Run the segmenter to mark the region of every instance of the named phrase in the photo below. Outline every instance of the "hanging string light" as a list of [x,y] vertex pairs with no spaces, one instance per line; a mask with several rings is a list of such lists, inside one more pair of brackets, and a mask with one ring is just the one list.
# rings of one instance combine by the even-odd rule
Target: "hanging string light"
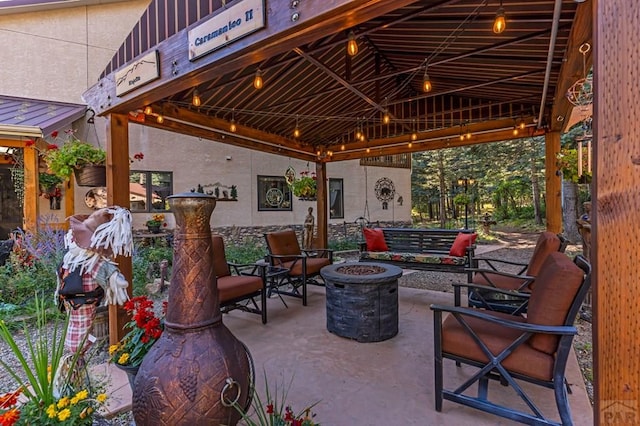
[[298,138],[299,137],[301,133],[300,130],[298,126],[298,116],[296,113],[296,124],[293,132],[293,136],[296,138]]
[[524,130],[526,126],[525,120],[523,119],[521,119],[518,126],[520,130]]
[[199,93],[197,89],[194,89],[194,91],[192,97],[192,104],[197,107],[201,106],[201,99],[199,95]]
[[499,34],[503,32],[506,28],[505,13],[502,3],[502,0],[500,0],[500,5],[496,13],[496,14],[493,25],[493,31],[495,34]]
[[230,124],[230,131],[234,133],[236,132],[237,128],[235,121],[235,111],[233,108],[232,113],[232,118]]
[[162,115],[157,115],[157,118],[156,119],[157,123],[162,124],[164,121],[164,119]]
[[258,69],[254,77],[253,84],[255,89],[259,90],[263,88],[263,82],[262,71],[259,69]]
[[432,89],[432,84],[430,80],[430,78],[428,74],[428,65],[426,65],[425,68],[425,74],[424,72],[422,87],[424,92],[427,93],[431,91]]
[[151,106],[146,106],[144,109],[144,114],[149,115],[151,115],[153,112],[153,110]]
[[[416,119],[413,119],[412,122],[412,128],[411,141],[415,141],[417,140],[416,125]],[[409,147],[413,146],[411,145],[413,144],[409,143]]]
[[519,129],[516,125],[513,130],[513,135],[516,136],[519,134]]
[[383,113],[383,115],[382,120],[384,124],[389,124],[390,122],[390,117],[387,109],[385,109]]
[[351,30],[348,35],[347,50],[347,52],[349,56],[356,56],[359,50],[355,35],[353,31],[354,30]]

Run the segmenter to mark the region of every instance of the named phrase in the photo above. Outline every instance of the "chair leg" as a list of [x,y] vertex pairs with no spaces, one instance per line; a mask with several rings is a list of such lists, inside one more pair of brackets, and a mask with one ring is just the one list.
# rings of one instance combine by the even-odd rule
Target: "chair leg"
[[563,426],[571,426],[573,425],[570,408],[568,401],[566,389],[565,384],[565,379],[561,380],[555,381],[554,390],[558,412],[560,416],[561,422]]
[[302,280],[302,292],[303,306],[307,306],[307,280],[306,275],[303,275]]
[[266,301],[267,297],[266,292],[266,288],[263,288],[261,292],[260,299],[261,297],[261,315],[262,323],[265,324],[267,323],[267,303]]
[[442,346],[441,333],[441,326],[442,316],[441,312],[437,311],[434,314],[434,381],[435,403],[435,408],[437,412],[441,412],[443,400],[443,359],[441,350]]

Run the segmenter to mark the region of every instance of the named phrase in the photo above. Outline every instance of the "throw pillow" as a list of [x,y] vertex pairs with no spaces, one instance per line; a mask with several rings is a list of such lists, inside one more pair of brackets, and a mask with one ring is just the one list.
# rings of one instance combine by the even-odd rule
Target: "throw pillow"
[[452,246],[451,246],[449,254],[450,256],[463,257],[466,255],[466,248],[474,244],[477,237],[477,233],[464,233],[460,232],[457,236]]
[[376,228],[364,228],[363,232],[367,247],[368,251],[378,252],[383,251],[388,251],[389,249],[385,241],[384,236],[382,229]]

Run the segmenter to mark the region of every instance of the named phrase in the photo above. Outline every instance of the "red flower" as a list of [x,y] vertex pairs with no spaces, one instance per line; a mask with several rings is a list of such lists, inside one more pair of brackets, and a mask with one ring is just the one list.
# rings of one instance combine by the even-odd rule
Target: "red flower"
[[141,152],[134,154],[133,158],[136,160],[142,160],[144,158],[144,154]]
[[20,416],[20,412],[17,408],[13,408],[0,415],[0,425],[5,426],[11,426],[15,424],[18,420]]
[[22,388],[18,388],[16,391],[8,393],[2,396],[0,396],[0,409],[6,409],[16,404],[18,398],[22,391]]
[[31,139],[30,139],[25,142],[25,147],[35,146],[33,145],[35,145],[35,141]]
[[267,414],[273,414],[274,412],[274,408],[273,404],[269,404],[266,406],[266,410]]
[[292,411],[290,407],[286,407],[285,410],[285,415],[284,420],[287,421],[293,421],[294,419],[294,417]]
[[53,138],[57,138],[58,134],[58,133],[57,129],[55,132],[54,130],[51,134],[51,135]]
[[57,150],[58,148],[59,147],[55,144],[48,144],[47,146],[47,150]]

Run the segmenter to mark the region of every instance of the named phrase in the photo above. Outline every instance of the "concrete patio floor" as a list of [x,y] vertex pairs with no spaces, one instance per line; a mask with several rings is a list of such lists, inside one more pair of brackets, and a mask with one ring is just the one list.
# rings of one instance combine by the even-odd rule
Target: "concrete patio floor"
[[[275,296],[268,300],[268,323],[262,326],[259,316],[237,311],[224,315],[223,320],[226,326],[248,346],[253,357],[256,371],[256,388],[264,401],[264,372],[273,390],[274,383],[288,383],[293,378],[288,400],[295,412],[319,400],[313,410],[317,415],[316,420],[326,426],[361,425],[474,425],[510,425],[510,421],[444,400],[442,413],[434,410],[433,375],[433,315],[429,307],[431,303],[453,305],[453,294],[400,287],[399,292],[399,334],[391,339],[376,343],[360,343],[331,334],[326,330],[325,296],[323,287],[309,286],[309,306],[303,307],[299,299],[285,298],[288,308]],[[574,423],[578,425],[593,425],[593,413],[575,356],[572,355],[567,368],[567,378],[573,393],[569,396]],[[126,378],[120,370],[111,373],[112,404],[110,409],[114,412],[130,409],[130,392]],[[533,398],[543,412],[558,419],[552,390],[534,387]],[[460,383],[475,369],[457,368],[452,361],[445,361],[445,387]],[[509,405],[524,406],[511,388],[492,382],[489,393]],[[531,389],[530,385],[524,384],[524,388]]]

